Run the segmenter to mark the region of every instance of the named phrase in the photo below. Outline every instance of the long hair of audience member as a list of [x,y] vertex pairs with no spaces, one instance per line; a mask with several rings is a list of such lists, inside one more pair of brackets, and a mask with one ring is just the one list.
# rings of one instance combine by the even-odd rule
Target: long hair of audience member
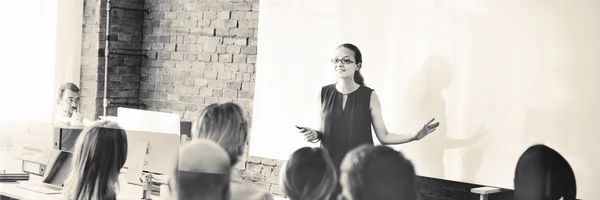
[[340,182],[342,186],[342,196],[347,200],[368,200],[372,199],[385,200],[416,200],[416,174],[413,164],[401,153],[387,146],[380,146],[362,145],[348,152],[341,165],[341,169]]
[[202,138],[214,141],[220,144],[228,153],[230,157],[232,166],[236,163],[240,157],[244,152],[245,144],[247,137],[248,130],[247,126],[247,122],[244,117],[244,110],[238,105],[231,102],[220,104],[212,104],[204,108],[194,126],[192,133],[192,139]]
[[313,148],[305,147],[297,150],[291,155],[280,175],[284,193],[288,196],[290,200],[324,200],[328,199],[334,190],[337,182],[336,172],[333,164],[326,150],[321,148]]
[[530,147],[525,151],[519,159],[516,167],[514,181],[514,192],[515,200],[557,200],[562,197],[565,200],[575,200],[577,191],[576,186],[576,180],[573,170],[565,158],[553,149],[541,144],[537,144]]
[[72,163],[72,170],[65,186],[65,194],[69,200],[112,200],[116,199],[118,184],[118,180],[120,169],[125,165],[128,150],[126,133],[116,122],[103,120],[96,122],[83,130],[77,140],[75,145]]

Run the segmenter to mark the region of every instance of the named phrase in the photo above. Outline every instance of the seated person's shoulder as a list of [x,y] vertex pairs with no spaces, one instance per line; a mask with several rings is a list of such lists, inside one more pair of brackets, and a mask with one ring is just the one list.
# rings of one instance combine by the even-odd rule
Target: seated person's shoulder
[[240,180],[232,179],[230,186],[231,196],[231,200],[273,200],[273,197],[268,191],[258,187],[257,186],[250,183],[247,183]]

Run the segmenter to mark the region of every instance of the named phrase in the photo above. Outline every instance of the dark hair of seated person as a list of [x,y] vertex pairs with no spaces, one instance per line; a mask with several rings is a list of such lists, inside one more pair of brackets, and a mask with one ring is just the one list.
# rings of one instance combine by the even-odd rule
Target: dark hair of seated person
[[327,151],[322,148],[317,148],[303,147],[293,152],[289,159],[282,168],[280,172],[280,183],[286,196],[291,200],[302,200],[306,199],[317,200],[325,200],[329,199],[335,188],[337,180],[335,168]]
[[544,145],[538,144],[530,147],[522,154],[518,161],[515,172],[514,183],[514,194],[515,200],[557,200],[561,198],[564,200],[575,200],[577,191],[576,186],[576,180],[573,170],[565,158],[553,149]]
[[341,165],[341,169],[340,183],[342,186],[342,193],[340,197],[347,200],[369,200],[373,199],[384,200],[417,200],[416,189],[416,175],[414,167],[411,161],[405,158],[403,154],[387,146],[362,145],[350,151],[345,157]]

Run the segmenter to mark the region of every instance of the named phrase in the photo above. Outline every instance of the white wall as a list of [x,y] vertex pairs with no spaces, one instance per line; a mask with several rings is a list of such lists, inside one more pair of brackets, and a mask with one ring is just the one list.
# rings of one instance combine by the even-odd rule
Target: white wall
[[600,83],[600,60],[596,53],[600,51],[600,12],[600,2],[591,0],[563,1],[518,1],[514,0],[476,1],[381,0],[365,1],[353,0],[289,1],[267,0],[260,3],[257,75],[252,132],[250,143],[250,155],[285,160],[290,153],[301,146],[318,146],[304,141],[293,125],[319,127],[319,104],[318,93],[323,85],[335,82],[333,68],[329,61],[337,45],[346,42],[354,43],[362,50],[364,62],[362,70],[367,86],[374,88],[382,103],[384,119],[389,130],[394,133],[413,134],[432,117],[443,123],[434,134],[420,141],[397,147],[413,161],[419,175],[506,188],[511,188],[516,160],[529,145],[543,142],[561,152],[574,168],[578,182],[578,198],[598,200],[600,194],[592,189],[600,181],[600,149],[596,144],[600,139],[600,129],[593,125],[600,118],[594,115],[600,108],[597,103],[600,97],[597,87]]
[[52,124],[56,104],[55,97],[57,87],[64,82],[69,81],[79,84],[79,76],[81,52],[81,42],[83,10],[83,0],[32,0],[28,1],[8,1],[0,3],[1,7],[7,9],[0,13],[0,22],[6,29],[0,32],[0,41],[3,45],[0,49],[0,60],[2,60],[0,78],[0,90],[4,94],[0,103],[0,128],[0,146],[17,145],[26,145],[47,148],[52,148],[53,129]]
[[83,0],[60,0],[57,7],[56,40],[56,58],[55,65],[57,69],[55,72],[55,88],[61,84],[68,81],[76,84],[80,87],[81,54],[82,45],[83,9],[84,7]]

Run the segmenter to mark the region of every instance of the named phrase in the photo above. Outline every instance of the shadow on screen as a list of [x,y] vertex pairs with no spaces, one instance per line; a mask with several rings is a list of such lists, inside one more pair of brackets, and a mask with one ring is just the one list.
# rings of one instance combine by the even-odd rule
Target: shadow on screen
[[53,149],[51,152],[48,164],[46,167],[46,171],[43,178],[43,183],[51,184],[57,186],[62,186],[66,180],[71,170],[72,153],[66,151],[62,151]]
[[424,124],[434,116],[441,125],[432,133],[421,140],[411,145],[411,152],[413,147],[415,152],[410,154],[418,157],[419,166],[423,166],[422,170],[423,174],[437,178],[441,178],[445,177],[444,157],[444,150],[448,149],[465,148],[463,158],[467,158],[463,164],[463,178],[473,178],[479,168],[482,155],[481,148],[469,147],[482,139],[485,134],[483,123],[471,138],[463,139],[455,139],[447,137],[448,129],[448,119],[446,113],[446,101],[442,95],[442,91],[449,88],[453,78],[453,68],[448,58],[442,55],[432,54],[427,57],[422,68],[410,79],[406,87],[401,106],[402,119],[402,124]]

